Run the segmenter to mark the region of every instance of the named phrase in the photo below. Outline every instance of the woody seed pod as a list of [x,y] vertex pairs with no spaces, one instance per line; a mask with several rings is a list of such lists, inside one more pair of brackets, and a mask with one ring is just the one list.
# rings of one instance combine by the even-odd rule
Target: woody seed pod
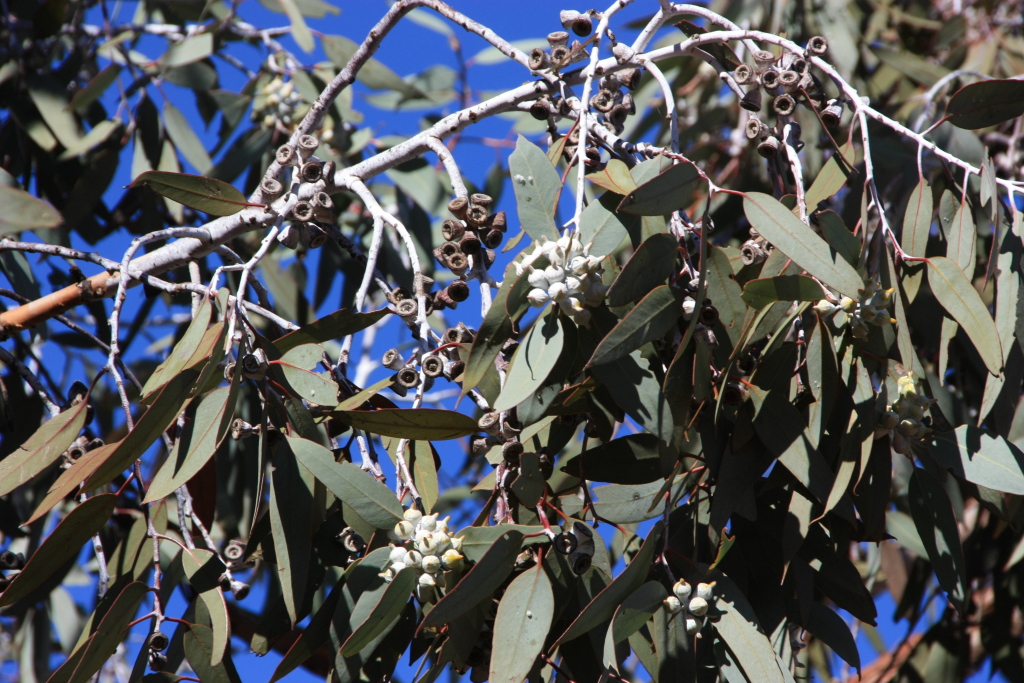
[[770,91],[776,89],[779,85],[779,74],[776,70],[768,69],[761,76],[761,82],[766,91]]
[[508,441],[502,445],[502,455],[506,463],[513,467],[518,467],[520,463],[520,457],[525,450],[522,444],[516,441]]
[[507,229],[507,219],[505,211],[500,211],[490,216],[489,225],[492,229],[496,229],[502,233],[505,233]]
[[424,357],[421,361],[421,367],[425,375],[428,377],[436,378],[442,375],[444,370],[444,362],[438,355],[431,355]]
[[792,60],[788,68],[802,76],[807,70],[808,64],[806,60],[798,57]]
[[292,210],[291,217],[292,220],[300,222],[306,222],[312,220],[314,216],[314,212],[312,204],[310,202],[303,200],[299,200],[294,206]]
[[299,154],[303,157],[307,157],[311,154],[316,151],[320,144],[320,142],[314,135],[305,134],[299,137],[297,144]]
[[302,233],[303,239],[309,249],[315,249],[319,248],[325,244],[329,236],[325,230],[315,223],[310,222],[304,224]]
[[625,43],[618,43],[612,47],[612,51],[613,55],[620,64],[632,60],[635,55],[635,51],[630,46]]
[[469,200],[465,197],[455,197],[448,203],[448,210],[455,216],[461,220],[465,220],[467,210],[469,206]]
[[459,244],[455,242],[449,241],[442,244],[438,249],[445,259],[447,259],[456,254],[461,252]]
[[773,159],[777,156],[779,145],[778,139],[773,135],[769,135],[758,145],[757,152],[763,157],[767,159]]
[[308,161],[301,166],[300,173],[300,177],[304,183],[315,183],[322,179],[322,167],[317,161]]
[[246,378],[260,381],[264,378],[269,367],[269,362],[264,351],[258,348],[254,351],[243,356],[241,363],[243,374]]
[[551,63],[555,66],[561,66],[564,61],[569,57],[569,49],[565,46],[553,47],[550,54]]
[[485,207],[474,204],[468,208],[466,219],[469,225],[474,228],[478,228],[484,225],[489,217],[489,213]]
[[778,78],[780,85],[785,92],[791,94],[797,91],[801,79],[801,75],[795,71],[791,70],[787,70],[780,73]]
[[244,557],[245,544],[241,541],[237,539],[234,539],[225,547],[224,554],[225,559],[232,563],[237,563],[242,561]]
[[284,226],[281,231],[278,232],[276,239],[284,246],[290,249],[295,249],[298,245],[300,238],[300,230],[296,224],[293,224],[289,224]]
[[158,630],[150,634],[149,643],[149,647],[152,652],[163,652],[169,645],[169,639],[165,634]]
[[640,83],[641,75],[639,68],[635,67],[621,70],[616,75],[618,81],[624,86],[630,90],[636,90]]
[[585,14],[582,14],[571,23],[571,29],[577,36],[584,37],[589,36],[593,29],[593,24],[589,15]]
[[572,23],[574,21],[580,16],[580,12],[573,10],[562,10],[559,14],[559,19],[561,24],[567,31],[571,29]]
[[456,304],[466,300],[470,293],[468,284],[462,280],[455,280],[438,293],[436,298],[440,300],[448,307],[455,308]]
[[478,426],[480,430],[493,436],[497,436],[500,431],[500,416],[498,412],[491,411],[481,416],[478,421]]
[[843,112],[843,103],[835,99],[829,100],[821,114],[821,119],[823,124],[828,127],[835,127],[839,125]]
[[326,223],[332,223],[334,220],[334,204],[330,195],[324,191],[319,191],[314,195],[312,203],[316,220]]
[[607,115],[608,121],[617,127],[624,125],[625,122],[629,114],[628,108],[622,104],[615,104]]
[[745,127],[745,133],[747,138],[752,140],[761,138],[767,134],[768,126],[758,118],[752,115],[748,120]]
[[400,353],[397,348],[391,348],[385,352],[382,358],[382,365],[386,368],[397,371],[406,365]]
[[247,584],[236,580],[230,580],[229,587],[236,601],[240,601],[245,599],[248,595],[251,587]]
[[773,109],[778,116],[790,116],[794,111],[796,106],[793,97],[787,94],[782,94],[775,98],[773,102]]
[[547,41],[552,48],[559,47],[563,47],[568,44],[569,36],[568,31],[554,31],[556,32],[549,33],[547,37]]
[[275,199],[281,195],[284,189],[282,183],[278,180],[274,178],[264,178],[261,182],[260,187],[263,198],[268,201]]
[[627,109],[629,115],[632,115],[636,113],[636,107],[634,99],[632,95],[628,92],[622,94],[622,100],[621,104]]
[[713,326],[719,320],[719,314],[716,308],[710,305],[706,305],[701,308],[698,319],[699,323],[703,324],[709,327]]
[[494,249],[501,245],[502,237],[502,232],[496,229],[492,229],[483,236],[482,243],[488,248]]
[[148,658],[149,668],[153,671],[158,672],[163,671],[166,666],[168,661],[166,655],[159,652],[155,652],[151,651]]
[[396,383],[407,390],[414,389],[420,382],[419,373],[413,368],[408,366],[403,368],[396,374],[395,379]]
[[761,72],[775,62],[775,56],[770,51],[762,50],[753,52],[753,57],[758,68]]
[[753,75],[753,71],[749,65],[741,64],[734,69],[733,77],[737,84],[747,84]]
[[827,39],[822,36],[814,36],[809,40],[806,48],[807,52],[813,55],[818,56],[824,55],[827,51],[828,47]]
[[447,375],[450,380],[455,381],[459,379],[465,370],[465,363],[461,361],[452,361],[448,367]]
[[411,299],[404,299],[396,304],[396,312],[403,320],[412,321],[416,316],[418,307],[416,301]]
[[441,233],[444,239],[450,241],[458,241],[465,233],[466,229],[464,224],[460,221],[448,219],[443,222],[441,230]]
[[278,164],[285,166],[289,166],[296,165],[298,160],[294,148],[286,144],[280,146],[276,152],[275,157]]
[[722,399],[724,404],[730,406],[737,406],[741,405],[749,399],[749,392],[743,385],[738,382],[729,382],[723,390]]
[[532,70],[537,71],[545,69],[550,66],[550,58],[547,52],[538,46],[532,50],[528,59],[528,67]]
[[759,87],[755,86],[747,91],[741,100],[740,106],[745,109],[752,112],[759,112],[761,109],[761,91]]
[[762,263],[767,257],[767,253],[761,240],[754,239],[750,239],[743,244],[741,248],[741,259],[746,266]]
[[611,90],[601,89],[591,98],[590,103],[591,107],[597,111],[605,113],[611,110],[615,103],[614,100],[614,94]]
[[395,288],[387,294],[387,298],[390,303],[396,304],[403,300],[411,298],[411,294],[405,287],[400,286]]
[[[552,115],[552,108],[549,100],[545,99],[538,99],[531,104],[530,109],[530,113],[532,117],[538,120],[545,121]],[[534,70],[538,70],[536,67]]]
[[487,194],[481,193],[475,193],[470,196],[470,201],[472,205],[487,208],[493,204],[493,198]]
[[463,254],[472,255],[480,252],[481,246],[479,238],[473,233],[467,231],[463,236],[459,243],[460,249]]
[[459,252],[454,254],[447,259],[447,266],[452,273],[460,277],[465,273],[468,268],[468,259],[463,253]]

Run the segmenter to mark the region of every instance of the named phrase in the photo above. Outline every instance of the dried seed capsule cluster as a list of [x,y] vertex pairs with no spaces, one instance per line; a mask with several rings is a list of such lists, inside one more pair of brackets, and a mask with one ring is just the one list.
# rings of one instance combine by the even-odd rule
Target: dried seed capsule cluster
[[825,300],[820,300],[814,308],[821,315],[835,315],[834,321],[837,326],[848,325],[853,336],[859,339],[866,339],[869,331],[868,324],[883,326],[888,323],[895,324],[896,320],[889,317],[888,308],[892,305],[894,288],[883,290],[877,280],[870,283],[866,288],[859,290],[859,302],[844,296],[837,305]]
[[[444,221],[441,231],[445,242],[434,250],[434,256],[440,264],[447,268],[458,278],[464,278],[470,266],[470,258],[479,259],[487,269],[496,259],[495,249],[500,245],[507,228],[507,219],[504,211],[491,213],[492,198],[485,194],[477,193],[467,197],[457,197],[449,202],[448,209],[456,218]],[[465,295],[460,298],[463,282],[457,279],[453,284],[461,291],[447,293],[442,299],[448,307],[455,308],[454,304],[465,300],[469,293],[468,287],[465,288]]]
[[896,380],[900,396],[887,409],[879,419],[876,432],[881,434],[887,431],[893,448],[896,452],[910,456],[914,442],[920,442],[932,433],[931,420],[925,413],[936,400],[919,392],[912,372]]
[[401,570],[414,566],[420,575],[414,593],[420,602],[432,602],[435,598],[435,587],[444,585],[446,571],[461,569],[464,563],[464,557],[461,552],[462,538],[452,536],[448,528],[450,517],[440,520],[434,515],[423,515],[419,510],[410,509],[405,511],[403,520],[397,523],[387,536],[392,540],[389,563],[382,575],[389,583]]
[[[555,242],[543,238],[535,244],[534,249],[517,267],[518,273],[529,272],[528,278],[532,288],[526,297],[534,307],[541,307],[554,302],[579,325],[588,325],[592,316],[587,307],[597,306],[603,301],[608,288],[601,281],[601,257],[589,256],[578,235],[564,235]],[[542,269],[532,265],[545,256],[549,265]]]
[[681,579],[672,587],[672,594],[663,600],[663,608],[672,616],[686,612],[686,631],[688,635],[696,635],[699,639],[701,636],[699,632],[702,624],[698,620],[706,614],[713,596],[713,589],[715,582],[698,584],[695,592],[692,585],[685,581],[685,579]]
[[[758,152],[763,158],[774,159],[784,141],[781,121],[777,121],[774,127],[769,126],[756,116],[762,109],[762,91],[772,97],[771,109],[775,116],[786,121],[795,114],[796,107],[801,103],[820,112],[822,122],[829,127],[837,126],[841,120],[843,109],[841,101],[833,99],[826,102],[820,81],[810,70],[810,64],[804,56],[788,53],[778,58],[771,52],[761,50],[753,54],[755,66],[741,64],[733,71],[733,77],[737,84],[750,86],[741,100],[741,106],[752,114],[745,129],[748,139],[756,142]],[[809,41],[805,54],[817,56],[827,51],[827,41],[822,37],[814,37]],[[790,141],[798,149],[802,147],[797,130],[796,139]]]

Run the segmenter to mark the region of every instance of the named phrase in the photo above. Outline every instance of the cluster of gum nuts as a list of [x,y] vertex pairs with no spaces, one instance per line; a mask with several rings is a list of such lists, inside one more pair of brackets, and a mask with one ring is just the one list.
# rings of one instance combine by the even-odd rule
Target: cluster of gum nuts
[[904,455],[910,455],[913,443],[921,441],[933,432],[928,425],[925,412],[936,400],[918,392],[913,372],[897,379],[899,398],[888,407],[879,420],[877,430],[883,432],[888,431],[893,450]]
[[[587,251],[576,233],[552,241],[543,237],[535,245],[533,252],[526,256],[521,264],[517,264],[517,273],[528,272],[528,280],[532,288],[527,296],[530,305],[540,308],[553,301],[579,325],[588,326],[592,314],[585,306],[597,306],[604,300],[608,287],[602,284],[601,257],[587,255]],[[543,256],[550,265],[544,268],[533,266]]]
[[680,579],[673,585],[672,594],[664,599],[663,606],[666,612],[673,616],[679,614],[685,610],[687,614],[685,627],[688,635],[695,635],[701,637],[699,633],[702,624],[697,620],[706,614],[709,607],[709,602],[712,598],[715,582],[707,583],[698,583],[696,587],[696,594],[693,596],[694,588],[684,579]]
[[443,571],[462,569],[465,557],[461,554],[462,538],[453,537],[448,528],[449,517],[439,520],[437,515],[425,515],[412,507],[404,512],[404,518],[387,534],[392,541],[388,565],[382,575],[389,583],[401,571],[408,567],[415,567],[420,573],[415,592],[420,603],[433,600],[435,587],[444,584]]
[[887,311],[892,302],[894,288],[883,290],[877,281],[873,281],[866,288],[858,290],[859,302],[847,296],[842,297],[838,305],[826,300],[819,301],[814,309],[823,316],[836,315],[834,322],[838,327],[848,323],[852,335],[861,340],[866,339],[869,331],[868,324],[883,326],[887,323],[895,324],[897,320],[891,319]]

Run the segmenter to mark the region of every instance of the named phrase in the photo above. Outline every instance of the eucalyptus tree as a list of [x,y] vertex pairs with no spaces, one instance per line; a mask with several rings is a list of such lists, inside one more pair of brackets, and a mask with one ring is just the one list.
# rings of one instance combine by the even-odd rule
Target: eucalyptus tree
[[[447,670],[474,680],[786,681],[861,673],[870,680],[958,680],[985,664],[1020,681],[1024,478],[1020,288],[1024,39],[1010,2],[788,3],[721,0],[708,7],[650,0],[531,16],[538,40],[514,41],[438,0],[397,0],[365,37],[324,34],[338,8],[316,0],[281,0],[284,26],[252,25],[240,3],[172,3],[6,3],[0,87],[3,313],[0,491],[2,646],[23,680],[240,680],[235,662],[277,650],[272,682],[302,667],[333,680],[435,680]],[[374,55],[401,21],[444,36],[453,56],[402,78]],[[863,663],[856,635],[875,632],[883,595],[910,635]],[[365,113],[427,111],[406,137],[377,135]],[[505,153],[487,175],[465,171],[483,138]],[[482,92],[469,84],[498,61],[522,74]]]

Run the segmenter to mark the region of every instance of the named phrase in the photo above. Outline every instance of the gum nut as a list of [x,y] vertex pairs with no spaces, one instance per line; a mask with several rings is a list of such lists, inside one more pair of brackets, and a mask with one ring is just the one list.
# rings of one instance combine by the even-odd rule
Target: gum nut
[[421,528],[416,531],[411,539],[416,543],[418,543],[424,539],[429,537],[432,532],[425,530]]
[[572,244],[572,239],[571,235],[562,235],[557,241],[557,246],[563,250],[569,250]]
[[415,567],[420,566],[424,556],[416,550],[409,550],[402,561],[407,566],[413,566]]
[[397,574],[402,570],[406,568],[407,564],[406,566],[403,562],[397,562],[391,564],[389,568],[390,572],[392,572],[392,576]]
[[684,300],[682,307],[684,319],[689,320],[691,319],[695,309],[695,302],[692,298],[688,297]]
[[569,295],[568,289],[564,283],[560,282],[556,282],[550,286],[548,290],[548,294],[553,301],[558,302],[564,301]]
[[603,259],[603,257],[592,255],[588,257],[588,261],[589,265],[588,270],[591,272],[596,272],[600,269],[600,265]]
[[708,607],[708,603],[706,599],[699,597],[693,597],[689,603],[688,608],[691,613],[697,616],[703,616],[707,611]]
[[565,276],[564,270],[558,266],[553,265],[547,267],[544,272],[546,278],[550,284],[561,282],[564,280]]
[[585,309],[573,313],[572,315],[574,323],[580,326],[588,327],[592,317],[591,311]]
[[547,290],[538,288],[530,291],[527,296],[528,302],[535,307],[543,307],[551,300]]
[[898,432],[905,437],[912,437],[917,434],[919,423],[913,419],[903,419],[897,427]]
[[452,537],[451,540],[452,548],[457,551],[461,551],[463,543],[463,537]]
[[713,592],[713,584],[703,583],[699,583],[697,586],[697,596],[705,600],[710,600],[712,596]]
[[570,276],[566,278],[565,283],[567,289],[570,295],[574,295],[582,292],[582,284],[578,277]]
[[404,511],[403,516],[405,520],[415,525],[420,521],[424,514],[415,508],[411,508]]
[[603,301],[607,293],[608,287],[591,281],[588,285],[584,297],[587,304],[592,305],[598,305]]
[[857,302],[848,296],[844,296],[841,300],[839,305],[846,313],[851,313],[855,310],[857,306]]
[[912,404],[908,412],[909,416],[916,420],[922,420],[924,417],[924,409],[920,407]]
[[461,568],[463,564],[463,555],[453,548],[444,552],[441,558],[441,563],[444,568],[448,570],[457,569]]
[[581,256],[575,256],[570,261],[570,268],[574,273],[581,274],[588,272],[588,261],[587,257]]
[[436,553],[442,553],[451,546],[450,538],[446,532],[442,531],[436,531],[432,534],[431,539],[436,548]]
[[682,609],[682,604],[678,598],[677,599],[674,595],[666,597],[663,601],[664,609],[670,614],[678,614]]
[[689,598],[692,591],[692,586],[682,578],[673,585],[672,591],[675,596],[681,601],[687,600]]
[[878,315],[878,312],[872,306],[861,307],[860,316],[862,320],[868,323],[873,323]]
[[412,537],[414,530],[413,524],[404,520],[397,523],[394,528],[394,535],[400,540],[405,541]]
[[417,545],[417,549],[424,555],[429,555],[436,554],[437,550],[437,545],[433,538],[428,536],[420,541]]
[[435,555],[428,555],[423,558],[421,566],[424,572],[431,574],[437,573],[441,568],[441,560]]
[[686,618],[686,633],[691,636],[698,632],[700,628],[699,624],[696,619],[690,618]]
[[826,299],[821,299],[823,300],[818,301],[814,308],[817,313],[821,315],[826,315],[830,313],[834,310],[835,306]]
[[528,276],[528,280],[531,286],[535,288],[546,289],[550,285],[543,270],[534,269]]
[[436,528],[437,518],[437,514],[433,515],[427,515],[422,517],[420,521],[419,528],[426,531],[434,531]]
[[432,587],[436,586],[436,582],[433,576],[429,573],[425,573],[420,575],[418,581],[419,585],[423,586]]
[[402,562],[406,556],[408,552],[404,547],[400,546],[392,546],[392,549],[390,553],[389,558],[390,562],[393,563]]
[[887,430],[896,427],[900,419],[897,413],[891,410],[887,410],[882,416],[879,421],[880,426]]

